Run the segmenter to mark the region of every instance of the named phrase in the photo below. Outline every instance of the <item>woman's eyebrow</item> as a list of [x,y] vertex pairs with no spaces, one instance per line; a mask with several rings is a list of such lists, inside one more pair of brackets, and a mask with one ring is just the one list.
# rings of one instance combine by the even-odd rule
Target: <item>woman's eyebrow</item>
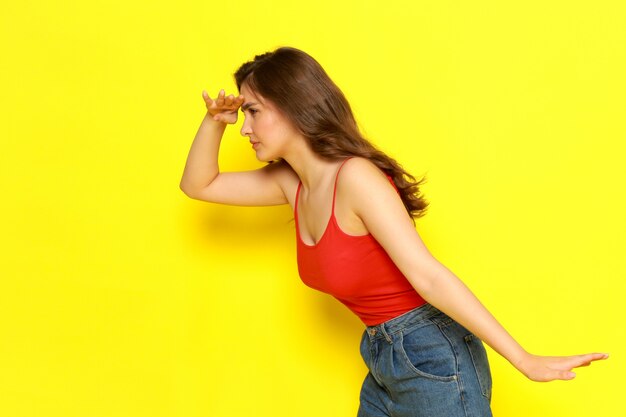
[[243,104],[241,108],[243,112],[244,111],[246,110],[250,107],[258,103],[253,102],[249,102],[244,104]]

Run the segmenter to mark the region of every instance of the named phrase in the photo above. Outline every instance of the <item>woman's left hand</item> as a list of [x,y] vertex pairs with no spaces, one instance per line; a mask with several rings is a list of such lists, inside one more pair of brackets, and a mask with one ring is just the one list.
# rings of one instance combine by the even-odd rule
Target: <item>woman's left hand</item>
[[541,356],[529,354],[523,359],[515,365],[517,369],[533,381],[544,382],[555,380],[572,380],[576,375],[571,369],[583,366],[589,366],[593,361],[607,359],[609,355],[604,353],[590,353],[588,354],[569,356]]

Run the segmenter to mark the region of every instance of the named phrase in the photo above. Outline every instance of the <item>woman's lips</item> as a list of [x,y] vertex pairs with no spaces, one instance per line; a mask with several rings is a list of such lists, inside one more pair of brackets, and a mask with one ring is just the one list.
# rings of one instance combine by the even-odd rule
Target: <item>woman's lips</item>
[[250,142],[252,146],[252,148],[256,150],[259,145],[259,142],[250,140]]

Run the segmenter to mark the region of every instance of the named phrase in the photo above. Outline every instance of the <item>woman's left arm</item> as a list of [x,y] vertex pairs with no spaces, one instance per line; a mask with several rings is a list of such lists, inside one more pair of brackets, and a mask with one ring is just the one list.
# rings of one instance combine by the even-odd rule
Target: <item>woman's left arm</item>
[[386,177],[371,162],[361,159],[356,159],[345,166],[338,192],[350,205],[372,235],[381,245],[416,290],[425,300],[445,313],[473,333],[506,359],[516,368],[533,381],[568,380],[574,378],[573,368],[589,365],[593,361],[607,358],[608,354],[598,353],[570,356],[540,356],[531,354],[524,350],[506,330],[482,304],[463,282],[431,255],[421,239],[399,196]]

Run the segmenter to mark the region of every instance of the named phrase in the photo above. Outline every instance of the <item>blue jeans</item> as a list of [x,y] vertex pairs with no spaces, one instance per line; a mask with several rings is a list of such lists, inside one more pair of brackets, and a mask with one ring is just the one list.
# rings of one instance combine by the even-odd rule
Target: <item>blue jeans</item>
[[361,390],[358,417],[492,417],[490,406],[492,382],[486,352],[480,339],[431,304],[426,304],[379,325],[367,327],[363,334],[360,347],[361,354],[369,370]]

